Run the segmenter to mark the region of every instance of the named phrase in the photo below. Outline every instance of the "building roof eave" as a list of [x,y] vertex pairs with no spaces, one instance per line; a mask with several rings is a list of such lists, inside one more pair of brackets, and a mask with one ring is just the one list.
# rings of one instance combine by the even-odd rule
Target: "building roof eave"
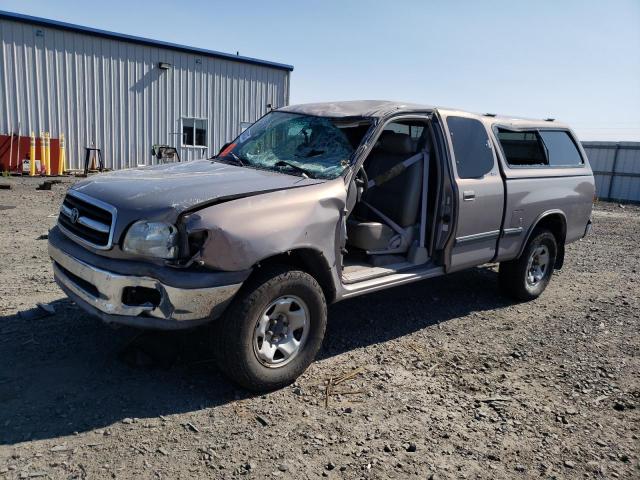
[[182,52],[251,64],[287,71],[293,71],[294,67],[291,65],[280,63],[249,57],[237,55],[195,47],[141,37],[104,30],[60,21],[0,10],[0,19],[10,20],[24,23],[28,23],[46,27],[69,31],[122,41],[160,48],[165,48]]

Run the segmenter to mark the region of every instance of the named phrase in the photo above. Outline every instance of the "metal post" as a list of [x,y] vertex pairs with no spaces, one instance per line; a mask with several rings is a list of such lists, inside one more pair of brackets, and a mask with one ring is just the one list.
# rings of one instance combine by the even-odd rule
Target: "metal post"
[[30,154],[29,175],[31,176],[35,176],[36,170],[35,164],[36,148],[36,139],[35,134],[32,130],[30,140]]
[[66,158],[64,133],[61,133],[59,143],[59,154],[58,171],[58,175],[64,175]]
[[13,151],[13,140],[14,134],[12,129],[10,139],[10,150],[9,154],[8,171],[11,172],[12,161]]
[[612,199],[612,195],[611,193],[613,181],[616,172],[618,157],[619,157],[619,153],[621,149],[620,142],[616,143],[616,148],[613,161],[612,170],[609,181],[607,196],[608,199]]
[[17,148],[16,163],[16,167],[17,171],[19,168],[19,174],[22,175],[22,166],[20,162],[20,139],[21,133],[20,122],[18,122],[18,136],[17,134],[18,142]]
[[46,175],[46,154],[45,143],[44,132],[41,132],[40,137],[40,153],[41,159],[40,157],[41,162],[40,169],[40,174],[45,173]]
[[50,152],[50,136],[49,132],[45,132],[45,143],[46,165],[46,175],[49,176],[51,175],[51,171]]

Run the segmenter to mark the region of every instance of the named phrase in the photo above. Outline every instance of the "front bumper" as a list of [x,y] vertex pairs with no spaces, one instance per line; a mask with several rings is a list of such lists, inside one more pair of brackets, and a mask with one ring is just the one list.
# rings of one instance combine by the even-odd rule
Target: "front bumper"
[[[70,298],[84,310],[108,323],[121,324],[144,328],[169,330],[188,328],[206,323],[220,316],[231,299],[243,282],[226,285],[207,286],[195,288],[181,288],[169,285],[149,276],[141,276],[117,273],[97,267],[75,257],[53,242],[50,237],[48,251],[53,263],[55,281]],[[137,303],[133,305],[125,303],[125,288],[140,288],[156,292],[153,302]]]

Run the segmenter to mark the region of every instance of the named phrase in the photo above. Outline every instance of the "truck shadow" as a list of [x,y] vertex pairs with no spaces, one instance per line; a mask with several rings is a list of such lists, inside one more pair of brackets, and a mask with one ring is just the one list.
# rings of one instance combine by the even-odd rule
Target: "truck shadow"
[[[149,418],[212,408],[251,395],[237,389],[220,375],[213,362],[204,330],[162,333],[110,328],[88,316],[67,299],[52,302],[56,314],[41,317],[38,309],[0,318],[0,445],[10,445],[25,441],[50,438],[103,428],[127,418]],[[361,347],[380,343],[409,334],[472,312],[493,310],[510,304],[497,293],[496,273],[489,269],[476,269],[433,280],[428,280],[345,301],[330,307],[327,334],[319,359],[325,359]]]
[[501,295],[498,289],[497,272],[487,266],[373,293],[338,303],[330,307],[328,325],[323,348],[317,358],[325,358],[337,355],[350,350],[402,337],[417,331],[475,312],[489,311],[510,305],[514,302]]

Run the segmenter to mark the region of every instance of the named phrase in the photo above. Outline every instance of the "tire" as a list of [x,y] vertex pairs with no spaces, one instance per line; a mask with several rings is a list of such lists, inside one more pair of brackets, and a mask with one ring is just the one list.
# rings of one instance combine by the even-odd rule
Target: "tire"
[[[223,374],[233,382],[246,389],[259,392],[275,390],[290,384],[305,371],[314,359],[322,344],[327,323],[327,305],[322,289],[316,280],[308,273],[283,267],[266,268],[248,281],[237,294],[223,316],[212,325],[211,332],[217,362]],[[304,321],[305,327],[298,327]]]
[[[517,300],[526,301],[535,299],[542,294],[549,282],[553,273],[558,250],[557,243],[554,235],[549,230],[535,230],[520,257],[514,260],[499,263],[499,282],[501,290],[507,295]],[[542,267],[544,261],[544,269]]]

